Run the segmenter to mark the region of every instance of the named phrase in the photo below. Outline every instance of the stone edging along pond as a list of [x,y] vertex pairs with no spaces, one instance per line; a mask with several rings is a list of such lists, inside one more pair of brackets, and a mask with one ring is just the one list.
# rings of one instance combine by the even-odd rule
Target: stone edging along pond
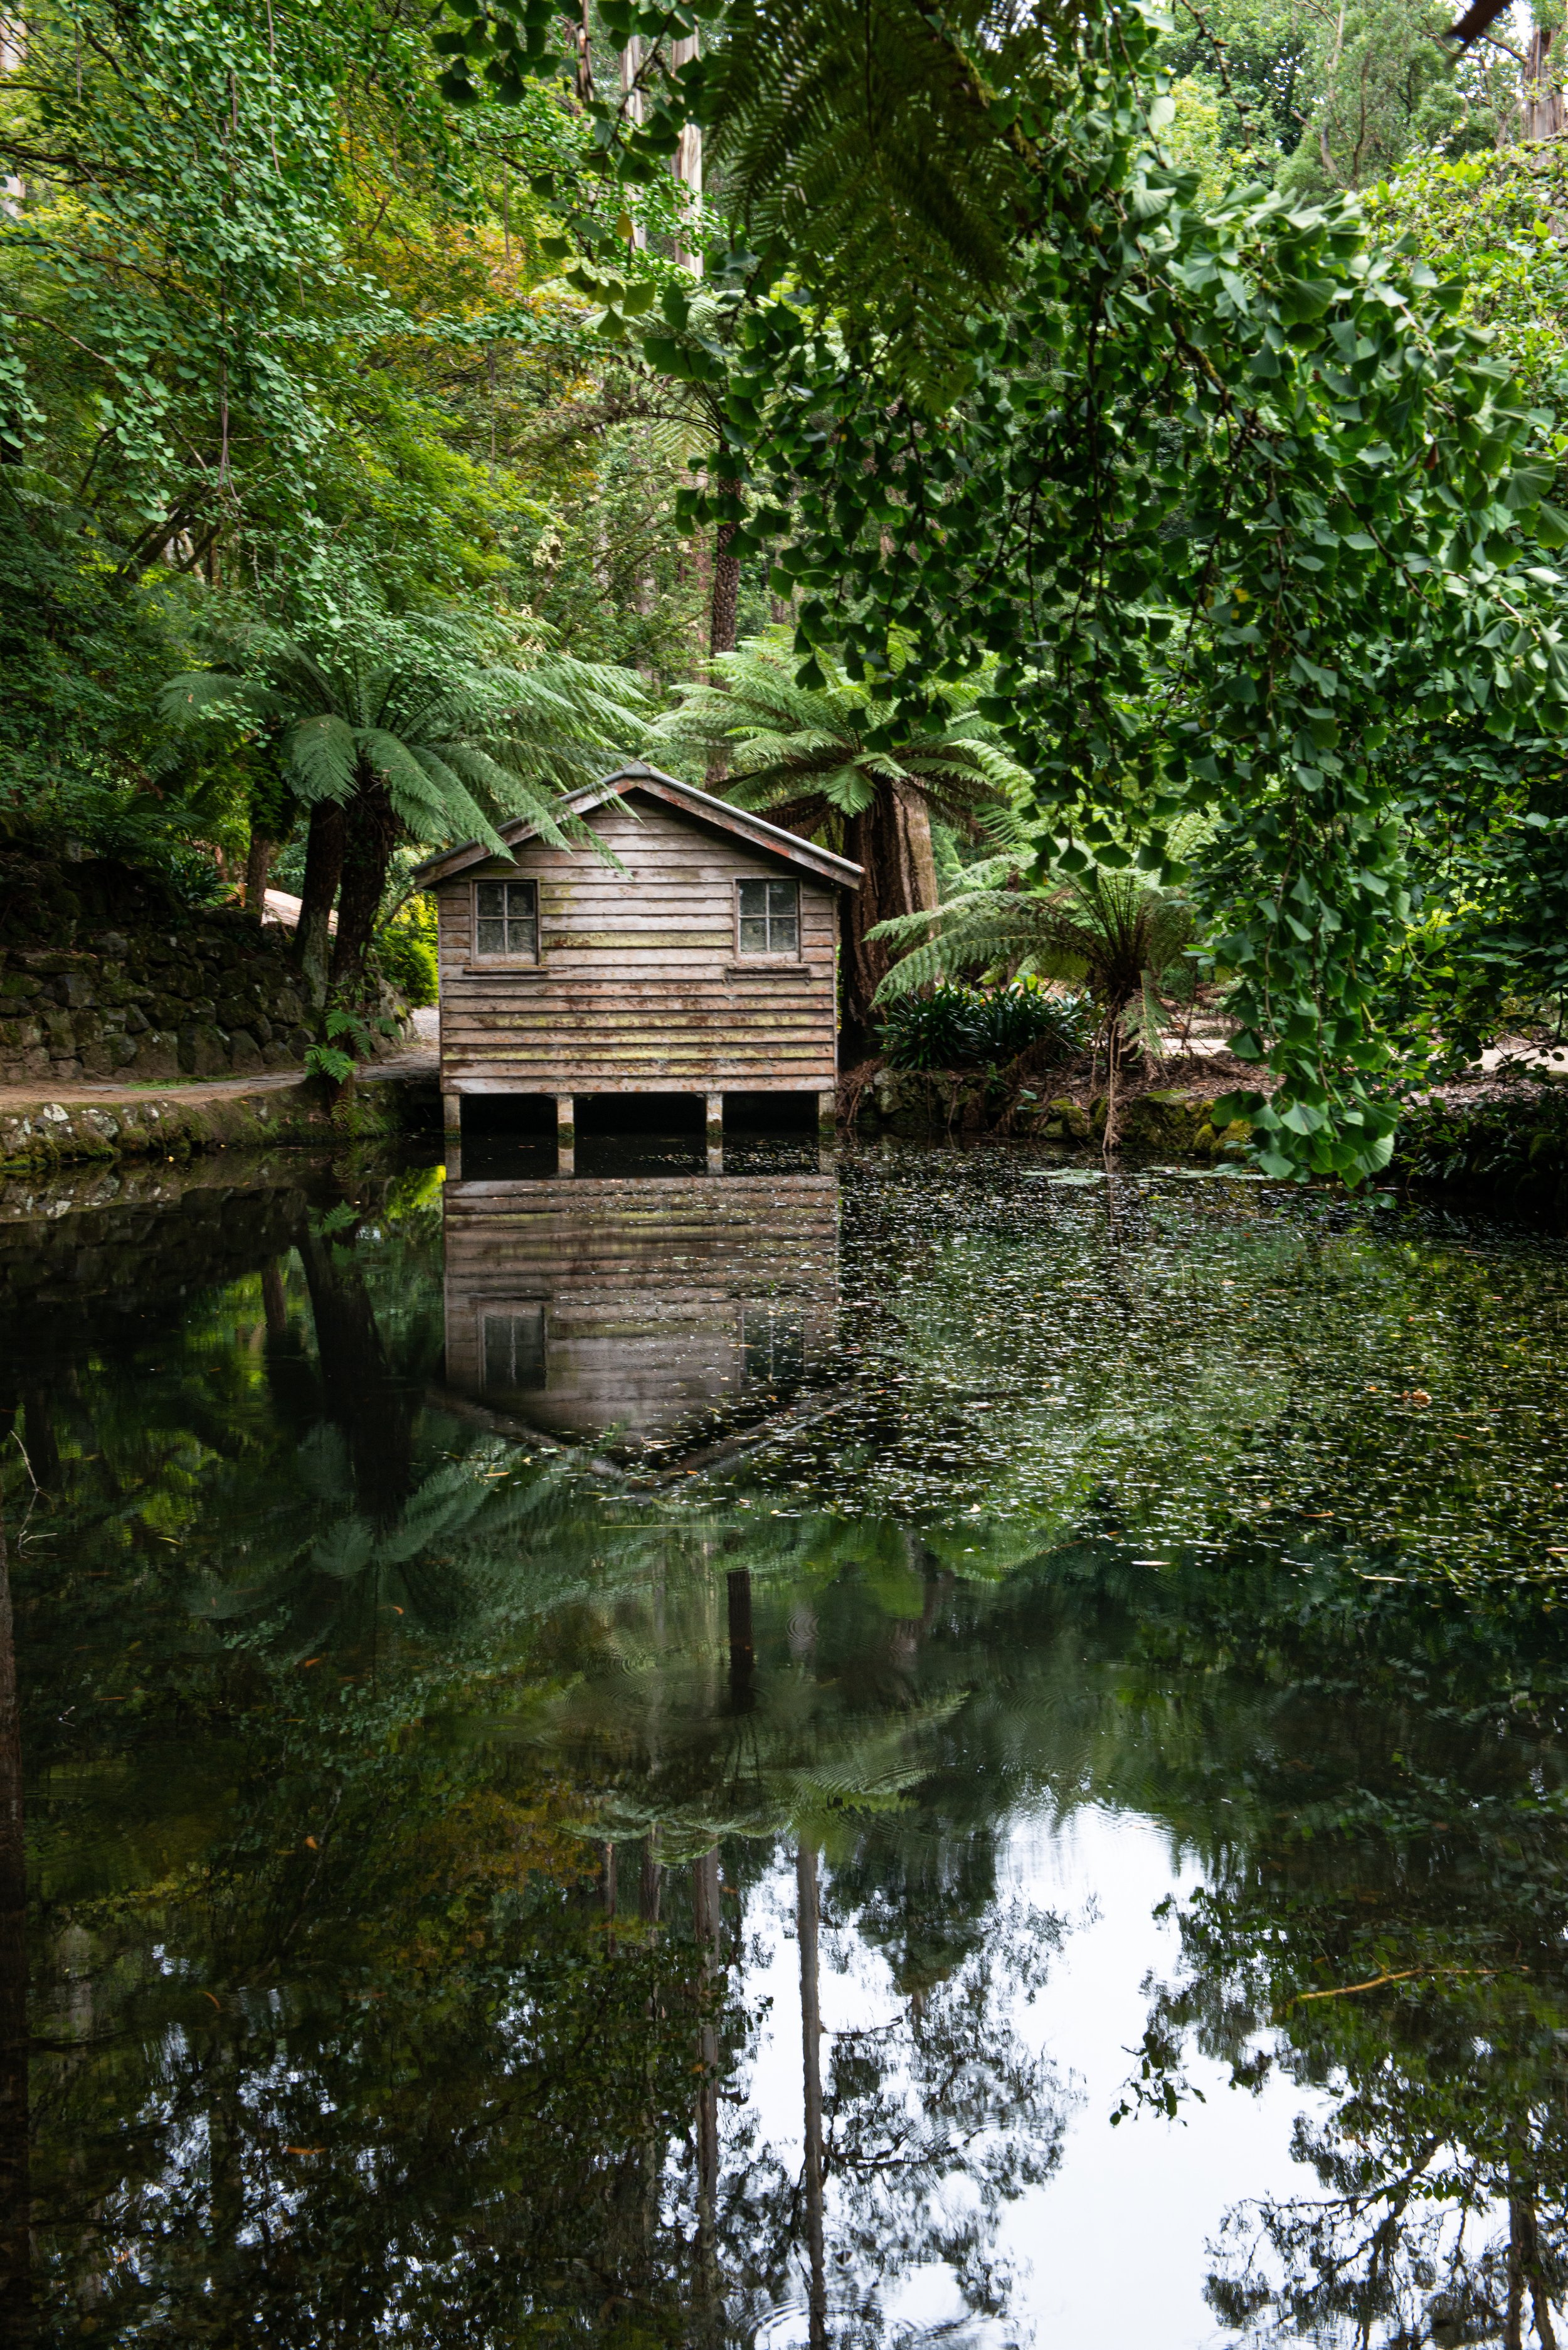
[[[440,1122],[431,1077],[392,1072],[353,1084],[333,1103],[317,1079],[242,1090],[150,1091],[146,1099],[27,1103],[9,1111],[0,1105],[0,1172],[36,1173],[69,1164],[130,1159],[188,1159],[208,1150],[327,1146],[425,1128]],[[1472,1104],[1436,1100],[1411,1105],[1401,1122],[1389,1179],[1423,1183],[1471,1184],[1536,1199],[1568,1194],[1568,1088],[1541,1084]],[[857,1129],[919,1138],[976,1137],[989,1128],[985,1077],[930,1075],[867,1087],[857,1106]],[[1121,1112],[1120,1149],[1130,1158],[1180,1157],[1212,1163],[1244,1148],[1249,1131],[1242,1123],[1216,1126],[1212,1096],[1158,1089],[1132,1097]],[[1012,1124],[1017,1138],[1091,1146],[1104,1134],[1104,1097],[1082,1104],[1064,1097],[1030,1105]]]
[[280,1145],[313,1147],[395,1134],[425,1121],[427,1087],[389,1076],[372,1083],[352,1085],[333,1103],[318,1080],[183,1099],[175,1090],[150,1095],[145,1100],[39,1102],[0,1114],[0,1172],[38,1172],[67,1164],[127,1158],[183,1160],[217,1149],[273,1149]]
[[[1400,1121],[1388,1180],[1423,1184],[1484,1185],[1490,1191],[1539,1201],[1568,1196],[1568,1087],[1544,1081],[1521,1083],[1505,1093],[1470,1100],[1434,1097],[1407,1104]],[[994,1080],[983,1074],[898,1073],[880,1068],[857,1098],[854,1122],[860,1132],[932,1137],[981,1135],[992,1128],[999,1109]],[[1151,1090],[1127,1100],[1120,1112],[1118,1147],[1128,1157],[1189,1158],[1210,1163],[1244,1149],[1250,1132],[1244,1123],[1215,1124],[1215,1097],[1191,1089]],[[1016,1112],[1008,1130],[1020,1138],[1091,1145],[1103,1136],[1106,1118],[1104,1096],[1086,1102],[1043,1097]]]

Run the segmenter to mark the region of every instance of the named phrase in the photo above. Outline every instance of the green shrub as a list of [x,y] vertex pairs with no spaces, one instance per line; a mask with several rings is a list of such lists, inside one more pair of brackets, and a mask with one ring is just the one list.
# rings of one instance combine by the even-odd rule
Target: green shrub
[[1422,1183],[1481,1185],[1501,1194],[1560,1198],[1568,1191],[1568,1094],[1554,1088],[1534,1095],[1465,1107],[1436,1103],[1419,1103],[1405,1110],[1396,1133],[1390,1176]]
[[410,898],[377,930],[372,941],[371,958],[378,972],[411,1007],[432,1005],[437,1000],[436,912],[433,899],[421,893]]
[[1054,1057],[1065,1060],[1085,1047],[1090,1024],[1085,998],[1048,994],[1036,983],[1023,981],[989,991],[954,983],[939,983],[927,993],[898,997],[888,1008],[878,1032],[883,1052],[894,1068],[914,1071],[993,1066],[1011,1061],[1025,1050],[1041,1045],[1054,1047]]

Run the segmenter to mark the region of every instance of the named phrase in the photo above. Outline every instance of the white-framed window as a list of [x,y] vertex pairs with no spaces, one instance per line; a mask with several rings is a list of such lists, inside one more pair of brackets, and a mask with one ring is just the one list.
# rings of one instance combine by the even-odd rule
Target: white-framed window
[[542,1389],[546,1385],[545,1307],[526,1305],[487,1310],[482,1315],[482,1389],[486,1395],[502,1396]]
[[474,884],[474,951],[476,957],[534,961],[538,960],[538,926],[537,885],[534,880],[481,880]]
[[800,951],[799,885],[792,880],[742,879],[737,882],[737,946],[741,955],[797,956]]

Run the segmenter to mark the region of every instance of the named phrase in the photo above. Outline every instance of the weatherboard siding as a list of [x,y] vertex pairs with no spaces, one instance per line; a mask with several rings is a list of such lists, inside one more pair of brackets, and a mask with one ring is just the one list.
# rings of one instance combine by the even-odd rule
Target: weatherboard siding
[[[776,857],[719,833],[646,796],[632,795],[630,806],[596,809],[590,822],[626,869],[618,871],[586,847],[569,855],[533,839],[521,844],[510,863],[493,859],[438,885],[442,1086],[447,1089],[538,1092],[826,1090],[836,1083],[836,889]],[[535,965],[478,962],[472,951],[474,883],[504,876],[537,882],[541,960]],[[802,946],[799,960],[739,957],[733,920],[737,880],[785,878],[799,884]]]
[[[831,1176],[777,1176],[711,1182],[698,1177],[581,1180],[566,1189],[551,1180],[448,1184],[443,1194],[445,1284],[445,1381],[449,1390],[508,1418],[560,1432],[597,1432],[614,1423],[631,1440],[666,1437],[694,1414],[768,1391],[769,1334],[793,1341],[799,1378],[820,1363],[830,1336],[837,1294],[837,1184]],[[486,1376],[486,1320],[539,1314],[539,1348],[532,1378],[518,1388]]]

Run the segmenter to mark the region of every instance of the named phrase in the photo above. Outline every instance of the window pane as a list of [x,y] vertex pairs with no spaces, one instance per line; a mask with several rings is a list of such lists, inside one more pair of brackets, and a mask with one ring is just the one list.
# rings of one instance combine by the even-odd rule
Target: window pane
[[760,914],[753,916],[742,913],[740,927],[740,949],[742,953],[764,954],[767,951],[767,925],[765,917]]
[[504,913],[505,884],[491,881],[479,883],[476,889],[477,911],[481,916],[489,917],[500,916]]
[[499,955],[504,952],[505,923],[500,920],[482,920],[477,923],[477,951],[480,955]]
[[495,1396],[545,1387],[544,1308],[487,1314],[483,1318],[483,1391]]
[[510,955],[537,959],[537,923],[531,915],[522,920],[514,916],[507,923],[507,951]]
[[775,953],[795,953],[798,950],[798,886],[791,882],[770,882],[768,886],[770,921],[770,950]]
[[535,882],[530,880],[506,884],[507,910],[510,918],[514,920],[533,918],[535,912]]
[[739,885],[740,910],[742,917],[765,915],[767,901],[767,883],[743,879]]

